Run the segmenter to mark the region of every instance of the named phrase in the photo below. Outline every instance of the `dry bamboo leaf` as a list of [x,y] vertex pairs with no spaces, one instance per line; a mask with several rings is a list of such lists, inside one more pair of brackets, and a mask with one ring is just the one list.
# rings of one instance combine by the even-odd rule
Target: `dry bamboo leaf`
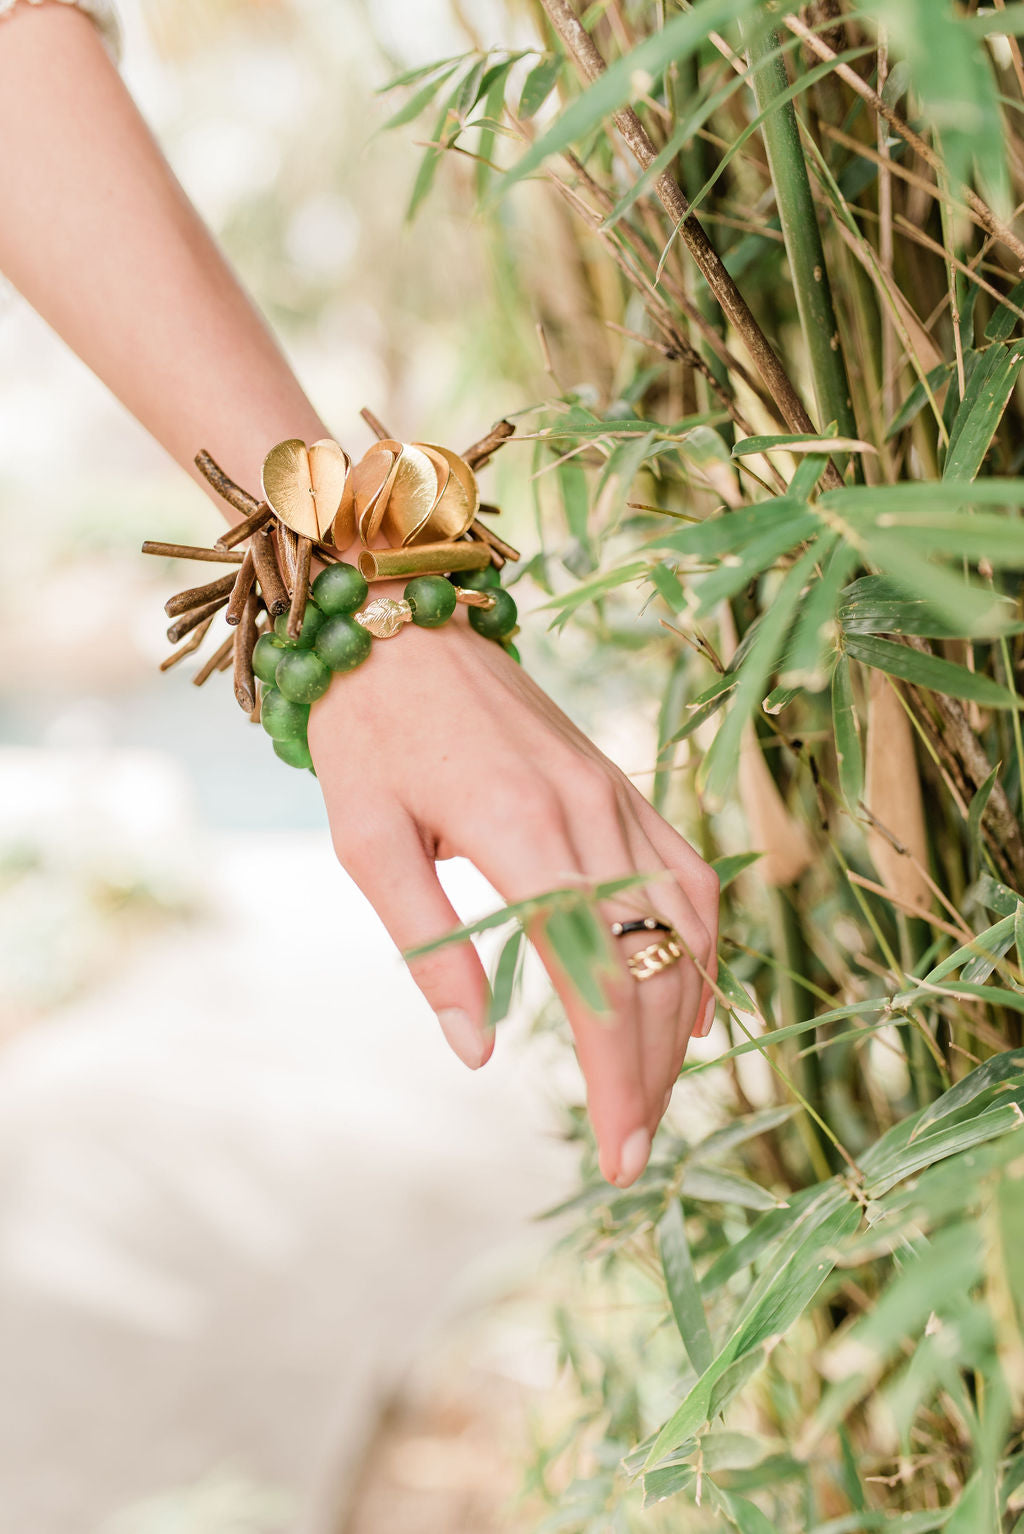
[[777,887],[793,884],[814,860],[814,849],[805,826],[790,813],[767,764],[752,722],[744,730],[741,742],[738,772],[738,792],[750,832],[750,850],[763,853],[756,866],[756,874],[768,886]]
[[885,673],[871,669],[867,721],[865,802],[873,818],[908,851],[901,853],[881,831],[870,827],[867,834],[868,850],[883,884],[897,895],[901,903],[927,911],[932,905],[932,891],[913,859],[926,869],[928,865],[928,847],[920,779],[916,760],[912,728],[902,704]]

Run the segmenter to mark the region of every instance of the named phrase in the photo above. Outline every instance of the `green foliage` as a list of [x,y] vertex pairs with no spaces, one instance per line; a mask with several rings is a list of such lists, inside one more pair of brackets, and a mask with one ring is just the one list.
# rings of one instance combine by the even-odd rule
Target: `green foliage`
[[[1021,834],[1024,523],[1023,244],[1005,222],[1024,197],[1024,67],[1003,35],[1024,33],[1021,5],[995,13],[953,0],[889,0],[819,12],[813,47],[784,9],[749,0],[660,8],[613,0],[583,14],[608,70],[582,85],[553,27],[528,55],[468,54],[406,81],[396,124],[443,105],[413,198],[421,204],[448,147],[478,158],[475,189],[517,265],[524,331],[539,317],[546,340],[544,370],[522,376],[521,467],[535,501],[538,550],[520,579],[536,578],[553,636],[583,639],[605,678],[627,674],[649,731],[654,805],[685,827],[700,796],[702,849],[722,875],[724,921],[717,997],[726,1037],[685,1065],[677,1100],[639,1184],[621,1193],[602,1183],[580,1111],[569,1117],[583,1156],[583,1189],[561,1213],[601,1300],[557,1318],[574,1421],[553,1424],[532,1476],[540,1529],[602,1534],[610,1530],[1001,1531],[1024,1527],[1024,841]],[[516,922],[494,973],[493,1021],[510,1010],[529,924],[541,919],[568,975],[598,1007],[605,953],[592,908],[609,886],[555,891],[466,928]],[[661,175],[679,179],[761,331],[761,341],[709,258],[691,262],[679,224],[657,201]],[[763,341],[810,404],[810,424],[785,416],[765,368]],[[638,168],[612,120],[627,103],[635,106],[653,146]],[[881,708],[896,695],[910,746]],[[742,50],[750,46],[768,83],[756,89]]]

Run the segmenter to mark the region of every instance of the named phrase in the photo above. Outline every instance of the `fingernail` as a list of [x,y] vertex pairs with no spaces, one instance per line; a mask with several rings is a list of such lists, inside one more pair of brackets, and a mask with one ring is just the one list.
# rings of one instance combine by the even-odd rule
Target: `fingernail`
[[616,1184],[621,1187],[629,1185],[640,1175],[647,1163],[651,1147],[651,1138],[646,1128],[639,1128],[631,1133],[624,1142],[620,1154],[620,1164]]
[[696,1036],[700,1038],[706,1037],[710,1030],[714,1021],[717,1002],[715,997],[711,997],[708,1002],[699,1027],[696,1031]]
[[482,1066],[486,1046],[470,1016],[461,1008],[443,1008],[436,1013],[437,1019],[448,1043],[454,1052],[467,1067],[474,1070]]

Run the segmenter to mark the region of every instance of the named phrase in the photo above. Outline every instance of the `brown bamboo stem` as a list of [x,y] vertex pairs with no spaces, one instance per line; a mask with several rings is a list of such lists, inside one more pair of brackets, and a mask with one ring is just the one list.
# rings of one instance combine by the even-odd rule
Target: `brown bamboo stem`
[[177,643],[208,617],[213,615],[227,604],[228,598],[226,594],[195,608],[180,617],[167,628],[167,640],[173,644]]
[[[810,433],[816,429],[786,371],[700,223],[690,210],[686,197],[672,175],[665,170],[653,182],[655,192],[705,278],[719,306],[742,337],[769,393],[776,401],[791,432]],[[599,78],[607,66],[568,0],[541,0],[546,14],[576,63],[580,75],[589,84]],[[640,166],[646,171],[658,157],[655,146],[633,109],[627,105],[614,114],[615,125]],[[831,479],[837,484],[842,482],[833,466]]]
[[496,450],[514,435],[515,427],[513,423],[503,419],[496,423],[486,435],[468,448],[460,455],[474,471],[484,465]]
[[[861,97],[929,166],[940,180],[945,171],[941,158],[921,136],[911,129],[871,86],[846,64],[835,65],[835,73]],[[1006,227],[979,195],[969,186],[964,186],[963,192],[971,217],[989,234],[1013,253],[1024,271],[1024,243]],[[782,23],[823,61],[831,62],[836,59],[835,51],[793,14],[782,17]],[[940,190],[936,187],[935,196],[941,196]]]
[[231,657],[235,640],[235,632],[232,632],[217,650],[207,660],[193,678],[193,684],[201,687],[215,670],[219,669],[224,660]]
[[256,702],[255,684],[252,663],[252,656],[257,637],[257,599],[251,588],[245,599],[242,616],[236,630],[232,652],[234,675],[234,691],[236,699],[242,709],[249,715],[253,712]]
[[278,568],[269,529],[265,524],[253,535],[251,547],[257,579],[268,609],[275,616],[288,610],[289,598]]
[[194,461],[200,472],[207,480],[217,493],[244,517],[249,518],[259,509],[261,502],[230,479],[206,450],[201,450],[195,457]]
[[238,572],[234,582],[225,616],[228,624],[234,626],[240,623],[255,580],[255,563],[251,549],[246,551],[243,563]]
[[311,565],[312,544],[310,539],[300,536],[297,540],[296,566],[291,605],[287,625],[287,636],[292,639],[298,639],[303,623],[309,591],[309,581]]
[[213,621],[215,614],[210,614],[193,632],[187,642],[162,661],[159,668],[162,673],[177,663],[187,655],[194,652],[201,644]]
[[243,557],[241,552],[234,550],[225,550],[149,540],[145,540],[140,550],[144,554],[226,564],[241,564]]
[[226,593],[230,593],[236,579],[235,574],[230,573],[209,583],[183,591],[169,598],[164,607],[167,617],[173,618]]
[[231,548],[243,541],[265,523],[273,514],[269,504],[264,501],[259,504],[254,512],[235,525],[217,539],[214,547],[223,548]]
[[369,409],[364,407],[360,412],[362,418],[380,440],[396,440],[375,415]]

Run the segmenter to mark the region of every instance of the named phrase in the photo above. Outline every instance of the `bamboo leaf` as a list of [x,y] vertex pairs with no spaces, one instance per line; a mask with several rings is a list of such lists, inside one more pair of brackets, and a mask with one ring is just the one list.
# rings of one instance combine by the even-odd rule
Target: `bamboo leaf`
[[967,668],[933,655],[921,653],[908,647],[873,635],[848,634],[843,642],[847,653],[862,662],[915,685],[974,701],[989,707],[1013,709],[1021,706],[1019,699],[1005,687],[983,674],[971,672]]
[[720,890],[727,888],[743,870],[755,863],[764,854],[756,851],[720,857],[714,860],[711,865],[718,877]]
[[521,957],[525,942],[525,932],[521,926],[517,926],[504,943],[496,966],[494,980],[492,984],[487,1021],[489,1027],[494,1027],[507,1016],[511,1006]]
[[953,422],[943,472],[944,480],[973,480],[981,467],[1020,373],[1021,364],[1024,360],[1024,340],[1010,346],[994,345],[975,369]]
[[700,1375],[712,1362],[714,1351],[694,1270],[685,1228],[682,1207],[678,1199],[672,1199],[658,1226],[658,1237],[662,1266],[673,1314],[687,1354],[696,1372]]
[[738,457],[769,453],[773,451],[787,451],[794,454],[818,453],[822,450],[877,454],[877,449],[871,444],[855,438],[824,434],[795,434],[791,435],[769,435],[748,437],[736,443],[732,450],[732,457]]
[[670,64],[690,57],[704,42],[710,29],[725,26],[754,7],[755,0],[704,0],[699,13],[677,15],[626,55],[612,63],[559,117],[545,133],[535,141],[504,178],[506,188],[534,172],[549,158],[587,137],[636,94],[636,80],[644,76],[657,77]]
[[860,725],[852,688],[849,661],[846,655],[841,655],[833,673],[831,694],[833,726],[840,787],[848,809],[856,816],[864,791],[864,769]]
[[531,70],[524,83],[519,102],[519,117],[524,120],[532,118],[547,99],[557,82],[562,66],[562,59],[560,55],[555,55],[540,60]]

